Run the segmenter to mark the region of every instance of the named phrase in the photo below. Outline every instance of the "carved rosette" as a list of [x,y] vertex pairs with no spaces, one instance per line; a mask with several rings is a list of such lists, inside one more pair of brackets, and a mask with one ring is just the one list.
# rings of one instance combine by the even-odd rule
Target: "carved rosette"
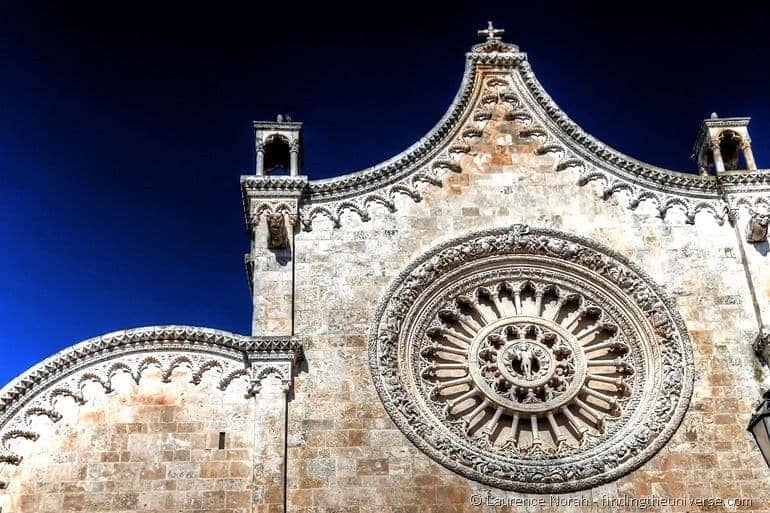
[[370,334],[370,363],[376,387],[391,417],[412,442],[437,461],[467,477],[496,487],[526,492],[565,492],[596,486],[630,472],[652,456],[671,437],[686,410],[692,390],[693,374],[692,354],[686,330],[673,305],[645,273],[619,255],[588,240],[555,231],[517,225],[511,228],[488,230],[450,241],[418,258],[385,293]]

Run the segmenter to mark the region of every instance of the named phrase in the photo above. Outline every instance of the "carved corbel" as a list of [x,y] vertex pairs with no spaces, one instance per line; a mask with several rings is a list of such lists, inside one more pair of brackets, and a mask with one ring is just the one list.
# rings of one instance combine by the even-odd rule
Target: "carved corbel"
[[293,336],[282,336],[280,337],[259,338],[247,352],[247,358],[249,366],[250,384],[246,397],[253,397],[262,391],[262,382],[265,378],[273,376],[279,379],[282,393],[287,394],[291,388],[296,365],[302,356],[302,347],[299,339]]
[[21,456],[11,453],[0,453],[0,463],[7,463],[11,465],[18,466],[21,462],[23,458]]
[[278,199],[269,201],[261,200],[251,205],[248,221],[249,225],[252,230],[261,223],[264,218],[267,228],[267,248],[275,250],[290,248],[290,236],[298,220],[298,215],[295,201],[289,200]]
[[266,378],[271,376],[275,377],[279,380],[281,392],[285,394],[291,389],[293,366],[290,362],[261,362],[252,364],[251,373],[251,383],[248,391],[247,396],[252,397],[258,394],[262,391],[262,381]]
[[755,354],[763,365],[770,365],[770,329],[764,327],[759,332],[753,343],[753,349]]
[[750,216],[747,227],[747,242],[752,243],[759,243],[767,241],[768,226],[770,223],[770,213],[762,214],[752,210]]
[[287,249],[289,246],[286,217],[283,213],[268,213],[266,217],[268,230],[268,238],[267,245],[269,249]]

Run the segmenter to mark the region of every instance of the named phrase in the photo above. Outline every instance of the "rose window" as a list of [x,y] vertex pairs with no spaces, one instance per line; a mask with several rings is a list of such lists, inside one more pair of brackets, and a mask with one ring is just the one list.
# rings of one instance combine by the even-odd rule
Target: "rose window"
[[560,232],[516,225],[508,229],[487,230],[450,241],[417,258],[383,295],[370,336],[370,364],[377,389],[392,419],[414,444],[441,464],[465,476],[501,488],[532,492],[562,492],[597,486],[635,469],[650,457],[670,438],[683,416],[692,391],[692,354],[684,325],[664,292],[645,274],[621,256],[593,242]]

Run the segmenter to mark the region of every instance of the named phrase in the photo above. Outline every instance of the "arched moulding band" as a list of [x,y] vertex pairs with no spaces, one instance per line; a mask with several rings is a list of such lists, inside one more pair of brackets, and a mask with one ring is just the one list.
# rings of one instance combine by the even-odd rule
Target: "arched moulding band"
[[472,233],[442,244],[417,258],[392,284],[382,298],[370,333],[369,358],[375,385],[390,416],[411,441],[434,460],[467,477],[492,486],[525,492],[553,493],[585,489],[616,479],[643,464],[670,439],[687,409],[693,386],[693,355],[685,327],[672,302],[648,275],[622,256],[590,240],[554,230],[518,225]]
[[291,383],[293,366],[302,355],[301,341],[295,336],[245,336],[214,329],[189,326],[151,326],[110,333],[84,341],[63,350],[36,365],[0,389],[0,482],[4,479],[3,464],[20,465],[24,456],[14,453],[14,444],[19,439],[37,441],[40,437],[34,419],[43,416],[55,424],[64,418],[59,408],[60,401],[72,399],[77,405],[86,404],[94,396],[85,389],[93,385],[109,394],[115,391],[115,380],[125,378],[139,386],[146,371],[153,367],[162,383],[170,383],[177,370],[184,367],[186,376],[193,385],[200,385],[206,377],[213,378],[217,389],[225,391],[238,380],[246,391],[244,401],[260,392],[262,379],[271,375],[279,377],[283,392],[287,391]]

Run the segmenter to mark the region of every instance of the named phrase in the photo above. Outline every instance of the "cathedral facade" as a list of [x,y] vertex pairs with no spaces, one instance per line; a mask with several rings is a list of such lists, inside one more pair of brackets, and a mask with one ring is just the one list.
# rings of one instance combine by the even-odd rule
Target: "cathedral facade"
[[490,23],[483,42],[470,49],[460,90],[446,114],[427,135],[402,153],[370,169],[330,179],[310,181],[302,172],[302,124],[281,116],[274,122],[255,122],[256,170],[241,179],[243,205],[252,240],[244,261],[254,303],[250,336],[189,326],[159,326],[115,332],[87,340],[55,354],[0,389],[0,512],[132,511],[173,512],[266,512],[653,511],[770,511],[770,471],[747,425],[769,381],[770,268],[766,227],[770,221],[770,171],[756,169],[746,118],[705,119],[693,149],[698,173],[677,172],[641,163],[599,142],[570,120],[538,83],[524,52],[504,41]]

